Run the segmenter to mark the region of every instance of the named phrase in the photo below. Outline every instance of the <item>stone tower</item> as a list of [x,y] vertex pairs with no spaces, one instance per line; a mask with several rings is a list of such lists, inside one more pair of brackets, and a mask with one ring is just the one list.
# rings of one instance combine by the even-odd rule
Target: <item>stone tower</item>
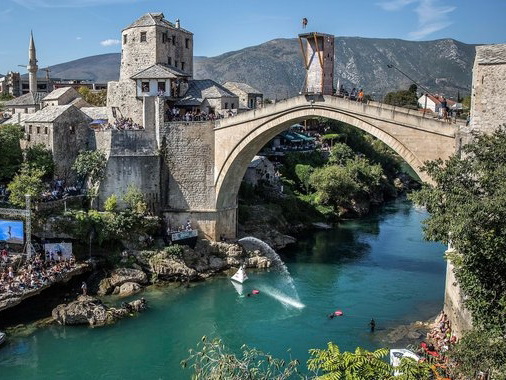
[[[306,71],[306,75],[303,92],[306,93],[313,93],[325,95],[333,95],[334,59],[334,36],[322,33],[312,32],[298,35]],[[306,43],[302,42],[306,39]]]
[[32,31],[30,36],[29,53],[29,63],[27,68],[29,75],[29,92],[37,92],[37,74],[38,68],[37,64],[35,44],[34,41],[33,34]]
[[164,19],[164,13],[147,13],[126,28],[122,32],[122,51],[120,80],[128,79],[142,70],[154,65],[160,64],[188,74],[190,79],[193,75],[193,34],[181,27],[178,19],[174,24]]
[[[165,19],[163,13],[146,13],[122,31],[122,51],[119,82],[108,82],[108,94],[107,104],[110,121],[119,117],[131,118],[135,122],[147,128],[153,127],[156,120],[155,109],[160,110],[153,104],[163,102],[174,101],[182,96],[188,87],[188,81],[193,75],[193,34],[181,27],[179,20],[173,23]],[[163,109],[160,114],[163,118]]]

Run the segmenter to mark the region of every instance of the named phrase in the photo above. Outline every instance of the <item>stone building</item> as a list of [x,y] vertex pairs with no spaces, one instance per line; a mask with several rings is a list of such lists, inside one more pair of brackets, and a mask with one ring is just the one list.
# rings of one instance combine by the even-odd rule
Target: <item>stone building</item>
[[202,80],[191,80],[189,83],[189,87],[182,99],[178,100],[175,104],[176,107],[183,109],[183,113],[187,111],[199,113],[203,112],[207,114],[219,114],[226,117],[232,114],[236,114],[239,107],[239,99],[237,95],[233,93],[223,86],[210,79],[206,79]]
[[472,130],[478,130],[489,133],[506,122],[506,107],[504,107],[504,90],[506,87],[506,44],[500,44],[496,45],[485,45],[476,47],[476,55],[473,70],[472,95],[471,98],[471,114],[470,125]]
[[245,83],[229,81],[222,85],[224,87],[234,94],[238,96],[239,100],[239,110],[249,110],[259,108],[261,108],[263,101],[263,94],[258,90],[252,87]]
[[49,106],[33,114],[25,120],[25,136],[21,142],[22,148],[27,148],[39,144],[43,144],[47,149],[51,150],[55,164],[55,175],[61,178],[69,179],[72,166],[80,150],[88,148],[90,118],[73,105],[58,105],[56,106]]
[[41,109],[41,105],[43,98],[48,94],[44,92],[30,92],[26,94],[13,99],[4,103],[4,107],[14,118],[16,114],[23,114],[34,113]]
[[54,90],[45,96],[42,100],[42,108],[49,106],[66,105],[71,103],[77,99],[81,98],[81,96],[74,88],[70,87],[63,87]]
[[266,157],[262,156],[255,156],[248,166],[244,177],[243,181],[253,186],[256,186],[262,181],[272,186],[277,182],[276,170],[273,163]]

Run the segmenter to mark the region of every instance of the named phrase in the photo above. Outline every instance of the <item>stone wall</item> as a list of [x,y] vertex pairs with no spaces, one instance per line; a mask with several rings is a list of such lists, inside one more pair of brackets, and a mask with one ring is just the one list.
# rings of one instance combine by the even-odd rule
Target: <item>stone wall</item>
[[317,34],[316,41],[312,36],[308,36],[307,39],[306,50],[307,48],[306,58],[308,66],[306,84],[306,91],[311,92],[320,93],[326,95],[332,95],[333,91],[334,50],[334,37],[326,34]]
[[468,309],[464,305],[464,295],[463,295],[454,273],[454,268],[451,262],[447,260],[444,308],[445,313],[447,314],[451,323],[453,334],[457,336],[457,338],[461,338],[464,332],[472,329],[472,319],[471,314]]
[[101,132],[95,132],[95,143],[97,148],[106,152],[108,159],[105,178],[100,185],[98,201],[98,205],[101,209],[105,201],[110,195],[115,194],[120,198],[125,193],[129,186],[135,186],[145,194],[146,200],[151,211],[156,213],[160,210],[161,198],[160,180],[161,162],[156,145],[154,134],[144,130],[110,130]]
[[[136,82],[131,79],[118,82],[108,82],[107,99],[107,109],[109,122],[112,122],[115,118],[120,117],[131,118],[136,123],[140,125],[144,125],[143,114],[143,98],[136,97]],[[113,108],[116,108],[116,115],[114,115]]]
[[167,185],[168,191],[168,199],[166,199],[166,210],[183,211],[196,210],[214,210],[215,205],[214,178],[214,164],[213,160],[214,154],[214,122],[187,123],[179,122],[175,123],[165,123],[163,128],[160,132],[162,143],[162,149],[164,153],[164,161],[168,171]]
[[504,105],[504,90],[506,87],[506,44],[500,45],[486,45],[476,47],[477,53],[473,69],[473,84],[471,102],[471,129],[489,133],[505,123],[506,123],[506,108]]

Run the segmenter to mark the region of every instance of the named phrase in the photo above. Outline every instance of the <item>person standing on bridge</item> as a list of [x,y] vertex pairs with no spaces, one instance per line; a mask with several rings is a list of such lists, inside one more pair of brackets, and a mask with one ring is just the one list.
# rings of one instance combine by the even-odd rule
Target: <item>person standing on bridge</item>
[[363,102],[364,96],[364,94],[363,89],[359,89],[361,90],[359,91],[357,101],[359,102]]
[[308,23],[308,19],[304,17],[302,20],[302,28],[305,29],[306,29]]

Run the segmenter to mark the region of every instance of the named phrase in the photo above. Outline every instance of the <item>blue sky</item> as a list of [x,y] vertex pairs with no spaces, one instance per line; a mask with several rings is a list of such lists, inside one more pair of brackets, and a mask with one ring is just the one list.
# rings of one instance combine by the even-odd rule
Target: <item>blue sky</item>
[[119,38],[122,29],[146,12],[162,11],[168,20],[181,19],[181,26],[194,33],[194,55],[214,56],[228,51],[237,50],[276,38],[294,38],[301,32],[301,19],[305,17],[309,19],[308,31],[318,31],[339,36],[350,36],[428,40],[450,37],[466,43],[506,43],[506,0],[285,0],[245,0],[241,1],[223,0],[210,1],[196,0],[175,1],[167,0],[0,0],[0,73],[4,74],[10,70],[27,71],[17,65],[26,64],[30,29],[34,32],[40,68],[88,56],[120,51]]

